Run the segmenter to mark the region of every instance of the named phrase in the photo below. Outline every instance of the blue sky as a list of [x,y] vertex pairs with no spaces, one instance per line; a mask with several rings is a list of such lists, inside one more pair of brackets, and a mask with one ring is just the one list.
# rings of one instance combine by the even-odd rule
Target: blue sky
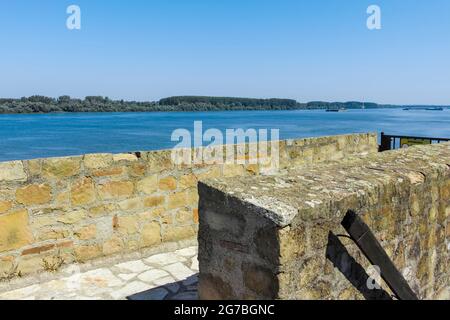
[[[302,101],[318,100],[335,101],[360,100],[385,103],[420,104],[450,104],[450,0],[319,0],[315,1],[289,0],[134,0],[129,1],[85,0],[18,0],[12,1],[0,0],[0,97],[18,97],[36,94],[55,96],[66,94],[76,97],[100,95],[131,100],[153,100],[172,95],[202,95],[293,98]],[[80,5],[82,13],[82,28],[78,32],[66,29],[66,8],[72,4]],[[382,30],[371,31],[366,28],[366,8],[372,4],[380,5],[382,12]]]

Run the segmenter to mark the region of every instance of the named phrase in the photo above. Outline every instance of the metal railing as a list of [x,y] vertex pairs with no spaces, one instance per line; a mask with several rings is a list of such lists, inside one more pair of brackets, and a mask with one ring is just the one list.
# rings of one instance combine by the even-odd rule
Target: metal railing
[[421,137],[413,136],[391,135],[386,135],[383,131],[381,134],[381,142],[379,150],[380,152],[397,149],[401,148],[405,148],[414,145],[425,145],[445,142],[449,142],[450,138],[441,138]]

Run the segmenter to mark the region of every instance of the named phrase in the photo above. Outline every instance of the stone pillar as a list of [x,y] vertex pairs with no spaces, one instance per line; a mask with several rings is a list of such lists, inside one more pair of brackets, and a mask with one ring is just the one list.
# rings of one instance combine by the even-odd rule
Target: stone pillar
[[207,299],[390,299],[392,293],[382,279],[378,280],[380,287],[366,285],[375,275],[371,265],[352,241],[341,236],[347,234],[340,224],[347,210],[355,210],[369,226],[391,259],[420,299],[449,299],[448,232],[450,193],[450,144],[437,146],[418,147],[375,155],[352,163],[328,164],[293,170],[273,176],[237,177],[226,179],[215,179],[199,183],[199,298]]

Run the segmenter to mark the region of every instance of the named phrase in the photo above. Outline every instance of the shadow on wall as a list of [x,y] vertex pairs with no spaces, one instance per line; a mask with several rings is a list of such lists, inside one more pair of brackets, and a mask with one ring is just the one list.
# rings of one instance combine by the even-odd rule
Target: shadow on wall
[[326,256],[333,264],[352,284],[367,300],[392,300],[392,298],[384,289],[368,289],[367,282],[370,276],[366,272],[364,268],[351,256],[345,247],[336,235],[330,232],[328,238],[328,242],[326,252]]
[[170,283],[148,290],[141,292],[137,293],[127,297],[128,300],[198,300],[198,292],[197,288],[198,284],[198,274],[195,274],[185,279],[177,282]]

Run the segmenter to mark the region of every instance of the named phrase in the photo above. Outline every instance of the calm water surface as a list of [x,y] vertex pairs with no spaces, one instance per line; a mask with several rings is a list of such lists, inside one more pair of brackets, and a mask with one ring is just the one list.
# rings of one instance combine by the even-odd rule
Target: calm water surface
[[177,143],[170,140],[173,129],[184,128],[193,131],[193,122],[203,120],[203,130],[210,128],[218,128],[224,132],[228,128],[256,128],[279,129],[281,139],[367,132],[385,132],[390,134],[414,135],[450,138],[450,108],[443,111],[405,111],[401,109],[378,109],[376,110],[351,110],[339,113],[328,113],[322,110],[314,111],[235,111],[231,112],[135,113],[85,113],[10,115],[0,115],[0,161],[86,154],[87,153],[109,152],[114,153],[132,151],[172,148]]

